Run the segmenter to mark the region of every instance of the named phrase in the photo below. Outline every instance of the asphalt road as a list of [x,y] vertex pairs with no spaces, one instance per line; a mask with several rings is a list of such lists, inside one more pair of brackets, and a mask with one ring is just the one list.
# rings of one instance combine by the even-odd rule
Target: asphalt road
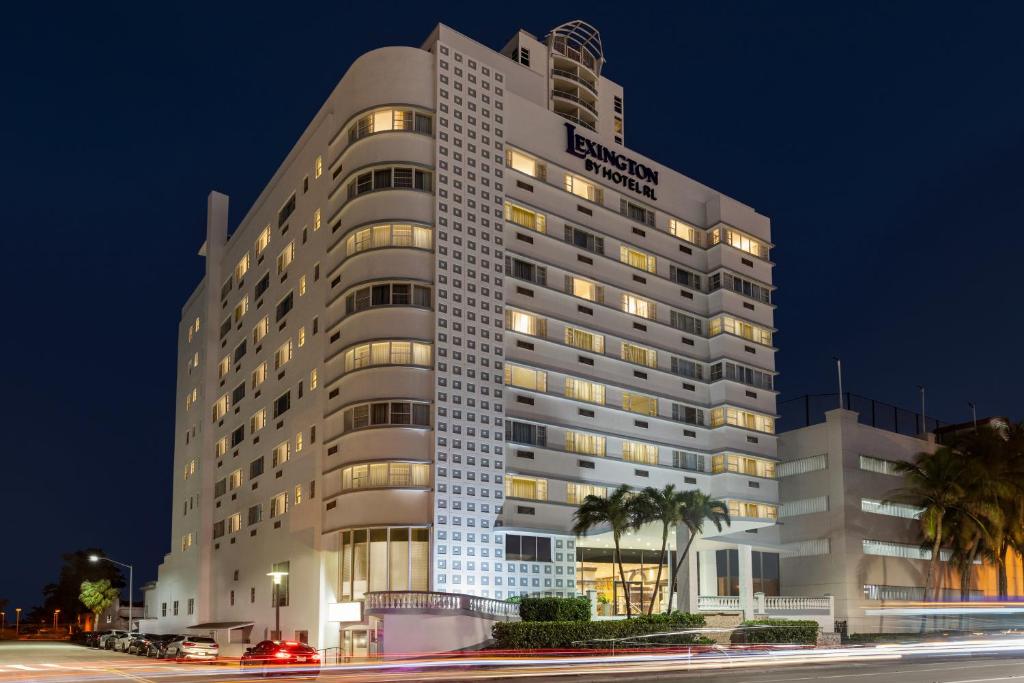
[[[710,683],[783,683],[791,681],[830,681],[836,683],[991,683],[1024,679],[1024,652],[1008,654],[957,655],[925,653],[896,655],[864,661],[833,661],[826,663],[779,663],[768,657],[743,657],[695,670],[682,662],[659,660],[621,662],[616,659],[584,662],[549,661],[539,658],[527,662],[520,660],[491,660],[489,666],[462,667],[435,661],[393,663],[386,667],[353,665],[327,668],[320,673],[319,681],[374,682],[407,681],[497,681],[528,677],[532,681],[582,681],[597,683],[631,681],[672,681]],[[33,681],[54,683],[93,682],[175,683],[252,681],[233,664],[188,664],[148,660],[130,655],[93,650],[66,643],[4,641],[0,643],[0,682]],[[274,680],[299,680],[286,675]]]

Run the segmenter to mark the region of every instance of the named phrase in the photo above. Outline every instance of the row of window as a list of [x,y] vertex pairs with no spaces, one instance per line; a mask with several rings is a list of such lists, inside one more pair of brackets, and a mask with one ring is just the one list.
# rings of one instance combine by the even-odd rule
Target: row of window
[[385,282],[359,287],[350,291],[345,298],[347,315],[363,311],[373,307],[384,306],[416,306],[430,309],[432,297],[432,291],[430,286],[401,282]]
[[[267,505],[269,518],[276,518],[286,514],[292,505],[301,505],[305,499],[302,484],[297,484],[292,491],[285,491],[272,496]],[[213,524],[213,538],[217,539],[227,534],[233,534],[239,532],[243,526],[242,512],[236,512]],[[264,508],[262,502],[248,507],[245,518],[247,526],[256,525],[264,519]]]
[[389,426],[415,426],[430,427],[430,404],[423,402],[399,401],[377,401],[350,406],[345,409],[343,415],[344,431],[348,432],[372,427]]
[[348,199],[372,192],[388,189],[412,189],[426,191],[432,191],[432,172],[410,167],[384,167],[360,173],[349,182],[347,190]]
[[343,468],[341,472],[342,490],[354,490],[370,488],[398,488],[425,487],[429,486],[430,476],[430,465],[426,463],[394,462],[389,461],[352,465]]
[[348,131],[348,137],[350,143],[376,133],[395,131],[410,131],[428,135],[432,135],[432,119],[430,115],[409,109],[387,108],[373,111],[362,116],[354,121]]
[[346,255],[349,256],[372,249],[393,247],[397,248],[404,247],[424,249],[432,249],[433,228],[410,224],[380,224],[356,229],[350,233],[346,239]]
[[432,346],[428,343],[405,341],[378,341],[355,345],[344,352],[344,368],[346,372],[374,366],[399,365],[412,365],[424,367],[430,367],[432,363]]

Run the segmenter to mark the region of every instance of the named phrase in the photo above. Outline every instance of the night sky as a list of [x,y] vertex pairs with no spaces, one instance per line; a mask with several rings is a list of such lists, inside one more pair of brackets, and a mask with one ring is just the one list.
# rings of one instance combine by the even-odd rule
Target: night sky
[[[41,603],[41,585],[56,578],[61,552],[94,545],[137,567],[136,585],[153,578],[169,538],[177,322],[181,306],[201,277],[205,198],[212,188],[231,195],[233,228],[352,61],[367,50],[390,44],[419,45],[439,20],[497,50],[520,26],[540,37],[570,16],[562,3],[392,3],[132,4],[117,12],[92,3],[63,6],[36,2],[8,6],[0,32],[3,82],[1,119],[5,305],[3,414],[8,437],[0,483],[3,538],[0,595],[25,608]],[[604,74],[624,85],[629,146],[753,207],[773,220],[781,399],[834,389],[833,355],[843,356],[848,390],[916,408],[918,383],[927,386],[929,413],[949,422],[970,419],[966,401],[976,400],[979,413],[1021,417],[1017,399],[1021,381],[1020,255],[1024,249],[1024,57],[1019,34],[1024,4],[821,2],[616,3],[606,8],[591,3],[583,16],[601,31],[608,60]]]

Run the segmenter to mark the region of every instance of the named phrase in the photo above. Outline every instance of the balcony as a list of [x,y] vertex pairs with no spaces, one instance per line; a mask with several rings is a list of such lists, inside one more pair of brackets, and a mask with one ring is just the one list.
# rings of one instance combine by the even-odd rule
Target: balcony
[[365,610],[367,614],[374,614],[402,612],[420,612],[462,614],[505,620],[519,620],[519,605],[499,600],[464,594],[423,591],[381,591],[366,593]]
[[581,106],[596,116],[597,112],[596,108],[594,104],[580,97],[576,94],[571,92],[554,88],[552,91],[552,96],[571,101]]
[[573,61],[583,66],[596,74],[599,70],[599,66],[593,55],[589,52],[569,44],[564,37],[556,37],[551,40],[551,48],[554,53],[564,56]]
[[552,67],[552,77],[555,79],[560,79],[573,82],[571,83],[582,85],[596,95],[597,91],[596,83],[591,79],[583,77],[575,70],[570,70],[563,68],[556,67]]

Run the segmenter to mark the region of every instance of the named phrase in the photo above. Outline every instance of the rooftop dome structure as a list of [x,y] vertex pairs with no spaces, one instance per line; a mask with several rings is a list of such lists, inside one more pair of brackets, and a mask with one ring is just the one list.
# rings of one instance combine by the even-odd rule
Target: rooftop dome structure
[[552,29],[545,38],[545,42],[552,48],[561,53],[575,58],[586,66],[594,71],[595,75],[599,75],[604,56],[600,34],[596,28],[584,21],[577,19],[560,25]]

